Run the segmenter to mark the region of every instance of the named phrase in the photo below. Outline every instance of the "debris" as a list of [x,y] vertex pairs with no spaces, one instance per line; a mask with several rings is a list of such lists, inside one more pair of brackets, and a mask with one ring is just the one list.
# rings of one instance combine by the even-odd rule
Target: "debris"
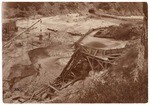
[[47,28],[47,30],[54,31],[52,32],[57,32],[58,30]]
[[69,82],[65,85],[60,88],[60,90],[64,89],[65,88],[79,80],[84,79],[82,78],[84,77],[80,76],[76,78],[70,82]]
[[57,92],[61,92],[60,91],[50,84],[48,86],[53,89]]
[[84,36],[82,34],[70,32],[66,32],[74,36]]

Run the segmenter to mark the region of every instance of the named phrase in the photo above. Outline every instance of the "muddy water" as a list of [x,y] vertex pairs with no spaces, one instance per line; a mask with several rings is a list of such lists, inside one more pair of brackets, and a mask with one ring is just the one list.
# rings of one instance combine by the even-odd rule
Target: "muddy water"
[[102,48],[106,47],[106,45],[102,43],[98,42],[94,41],[96,42],[90,42],[85,45],[86,46],[94,48]]

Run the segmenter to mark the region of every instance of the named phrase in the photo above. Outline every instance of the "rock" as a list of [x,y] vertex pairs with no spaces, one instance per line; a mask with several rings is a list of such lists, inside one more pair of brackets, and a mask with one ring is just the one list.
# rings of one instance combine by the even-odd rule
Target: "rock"
[[21,98],[18,100],[18,101],[22,103],[23,102],[26,100]]
[[12,97],[12,100],[18,100],[22,95],[21,96],[20,92],[16,92],[12,95],[11,99]]
[[20,103],[19,100],[15,100],[15,101],[12,102],[14,103]]
[[29,65],[15,64],[17,65],[13,65],[10,69],[10,72],[8,77],[10,88],[12,88],[14,84],[24,78],[35,74],[36,72],[34,68],[30,65]]
[[43,99],[47,99],[45,98],[49,95],[47,93],[43,93],[45,94],[42,94],[41,98]]
[[12,103],[12,98],[11,97],[9,98],[3,98],[3,103]]
[[4,92],[9,91],[9,86],[8,82],[3,82],[3,90]]
[[7,92],[4,94],[4,98],[10,98],[12,96],[11,92]]

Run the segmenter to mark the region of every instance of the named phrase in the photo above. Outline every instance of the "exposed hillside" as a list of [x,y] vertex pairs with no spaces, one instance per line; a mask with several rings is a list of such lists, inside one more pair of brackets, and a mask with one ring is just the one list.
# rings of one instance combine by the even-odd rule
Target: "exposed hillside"
[[[143,56],[147,50],[146,44],[147,40],[143,37],[147,37],[146,21],[144,24],[142,13],[143,15],[142,3],[128,2],[124,3],[114,2],[97,3],[89,2],[65,2],[61,3],[57,2],[18,2],[6,3],[3,3],[3,19],[16,20],[16,24],[17,30],[12,34],[12,30],[6,28],[13,27],[13,24],[8,24],[5,28],[3,22],[3,39],[5,38],[9,40],[3,41],[3,58],[2,62],[3,70],[3,102],[6,103],[146,103],[148,100],[148,65],[147,56]],[[11,35],[11,39],[8,39]]]
[[[94,9],[96,13],[100,14],[104,14],[121,15],[141,15],[143,14],[142,7],[142,3],[138,2],[140,3],[130,2],[126,3],[122,2],[115,2],[109,3],[105,2],[101,3],[87,2],[66,2],[62,3],[58,2],[47,2],[49,3],[43,2],[37,2],[33,4],[32,2],[9,2],[9,3],[4,2],[3,5],[3,17],[27,17],[33,15],[39,15],[48,16],[62,14],[70,13],[74,13],[87,14],[90,8]],[[81,11],[82,9],[82,13]]]

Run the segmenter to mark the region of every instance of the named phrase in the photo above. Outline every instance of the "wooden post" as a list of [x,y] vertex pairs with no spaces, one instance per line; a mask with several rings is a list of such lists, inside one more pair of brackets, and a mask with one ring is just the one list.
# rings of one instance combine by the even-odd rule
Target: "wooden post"
[[98,61],[99,65],[101,65],[101,66],[104,70],[104,67],[102,63]]
[[88,57],[86,57],[92,70],[94,70],[90,61]]
[[74,53],[71,57],[71,58],[65,67],[60,75],[60,76],[64,76],[63,75],[67,70],[67,69],[71,64],[73,62],[74,58],[75,57],[79,50],[78,48],[75,53],[74,51]]

